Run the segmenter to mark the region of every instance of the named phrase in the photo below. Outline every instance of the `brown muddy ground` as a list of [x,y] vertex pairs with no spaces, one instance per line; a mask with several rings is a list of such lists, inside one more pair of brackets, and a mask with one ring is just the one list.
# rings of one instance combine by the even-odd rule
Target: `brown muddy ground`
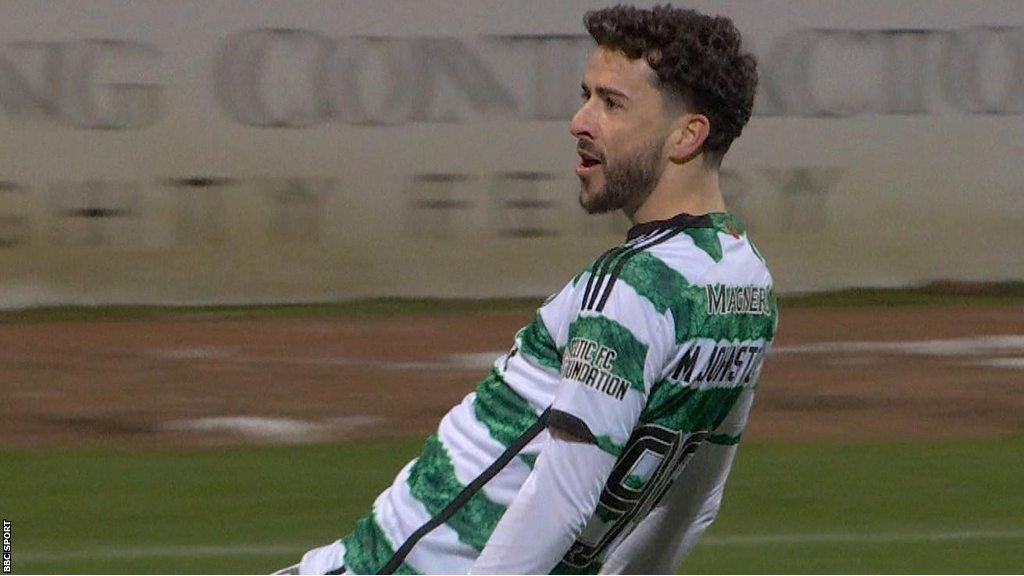
[[[357,437],[405,436],[430,431],[443,413],[474,387],[495,355],[511,345],[515,331],[530,319],[530,313],[361,319],[0,324],[0,446],[21,448],[95,444],[138,447],[171,447],[254,443],[326,441]],[[868,309],[783,309],[780,335],[763,377],[746,439],[844,442],[996,437],[1024,433],[1024,307]]]

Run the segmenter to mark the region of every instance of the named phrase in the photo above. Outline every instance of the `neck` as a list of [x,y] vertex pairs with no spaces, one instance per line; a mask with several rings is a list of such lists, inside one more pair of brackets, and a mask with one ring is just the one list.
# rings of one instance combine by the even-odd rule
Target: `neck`
[[699,215],[715,212],[725,212],[726,208],[719,186],[718,170],[705,170],[701,164],[701,158],[696,158],[682,164],[669,163],[655,188],[642,204],[634,210],[626,210],[626,214],[634,225],[652,221],[668,219],[680,213]]

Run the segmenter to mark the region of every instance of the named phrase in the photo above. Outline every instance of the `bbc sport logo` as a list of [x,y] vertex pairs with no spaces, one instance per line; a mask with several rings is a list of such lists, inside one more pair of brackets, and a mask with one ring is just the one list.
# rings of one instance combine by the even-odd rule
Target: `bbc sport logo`
[[3,573],[8,574],[12,572],[12,546],[11,542],[12,524],[9,520],[3,518],[3,553],[2,557],[3,561]]

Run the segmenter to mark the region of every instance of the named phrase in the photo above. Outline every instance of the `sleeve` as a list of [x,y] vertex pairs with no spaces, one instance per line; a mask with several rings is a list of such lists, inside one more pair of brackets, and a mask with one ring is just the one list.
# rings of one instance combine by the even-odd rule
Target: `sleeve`
[[340,539],[327,545],[310,550],[304,554],[295,571],[290,573],[299,574],[322,574],[339,573],[338,570],[344,570],[345,547]]
[[698,540],[716,518],[722,502],[726,482],[735,457],[740,439],[747,423],[755,395],[754,389],[747,388],[725,418],[685,465],[666,496],[608,556],[601,570],[603,574],[662,573],[675,573]]
[[588,286],[581,303],[569,322],[558,390],[547,418],[553,435],[543,449],[534,470],[496,528],[473,568],[473,573],[549,573],[564,558],[596,512],[601,494],[617,461],[638,422],[654,383],[660,376],[675,339],[673,321],[625,283],[609,280],[605,286]]
[[594,445],[566,439],[553,434],[545,445],[532,473],[511,505],[503,516],[471,570],[475,574],[547,574],[556,566],[570,547],[596,506],[606,479],[615,463],[615,459]]
[[601,574],[662,574],[675,573],[698,540],[716,518],[721,505],[725,485],[736,451],[736,446],[704,444],[695,454],[662,502],[658,504],[627,538],[609,554],[601,570]]
[[550,427],[595,444],[616,458],[621,454],[646,404],[653,384],[660,378],[675,341],[675,331],[671,318],[664,313],[659,313],[649,301],[624,282],[613,282],[601,298],[590,298],[584,292],[579,309],[570,323],[561,366],[561,382],[551,408]]

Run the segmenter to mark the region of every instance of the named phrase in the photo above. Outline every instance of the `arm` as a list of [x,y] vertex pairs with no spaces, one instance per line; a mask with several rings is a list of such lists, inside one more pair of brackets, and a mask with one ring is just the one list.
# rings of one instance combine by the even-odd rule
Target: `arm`
[[666,496],[622,543],[612,551],[602,569],[602,573],[611,574],[634,573],[674,573],[716,517],[721,504],[725,486],[737,449],[737,443],[745,428],[755,394],[753,389],[746,389],[722,423],[716,428],[714,436],[699,448],[683,468]]
[[[576,569],[586,569],[601,562],[605,552],[631,519],[621,510],[610,510],[599,502],[608,479],[638,423],[653,384],[663,370],[667,356],[674,345],[675,327],[668,311],[660,311],[624,283],[595,283],[591,299],[581,292],[567,334],[562,360],[560,386],[552,404],[548,424],[552,434],[525,484],[504,515],[472,569],[474,573],[548,573],[563,560]],[[591,290],[590,282],[581,282],[579,287]],[[609,519],[617,514],[622,523]]]
[[584,524],[594,511],[603,486],[616,459],[593,444],[585,442],[565,432],[556,429],[542,451],[533,471],[515,500],[502,518],[470,573],[477,574],[547,574],[555,567],[569,549]]
[[715,519],[721,504],[725,484],[737,447],[705,444],[694,455],[665,498],[609,556],[601,571],[602,574],[661,573],[675,573],[700,537]]

